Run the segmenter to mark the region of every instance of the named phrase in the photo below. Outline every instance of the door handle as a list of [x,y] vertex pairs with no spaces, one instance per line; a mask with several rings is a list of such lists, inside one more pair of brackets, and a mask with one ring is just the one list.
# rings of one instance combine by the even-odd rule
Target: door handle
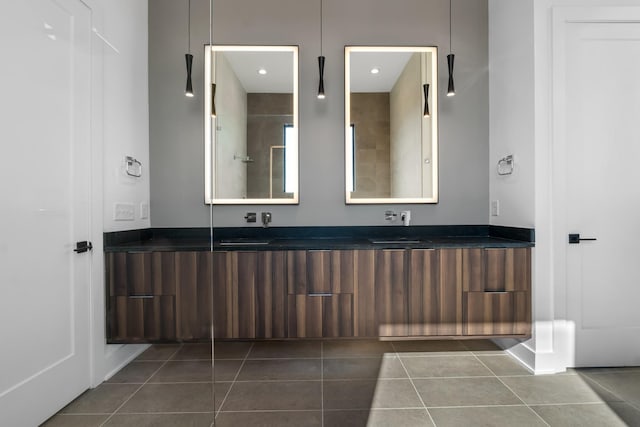
[[78,241],[80,242],[76,242],[76,249],[74,249],[74,252],[79,253],[83,253],[92,250],[93,247],[91,242],[85,241]]
[[594,238],[582,238],[581,239],[580,234],[569,234],[568,236],[569,244],[578,244],[582,241],[595,241],[598,239]]

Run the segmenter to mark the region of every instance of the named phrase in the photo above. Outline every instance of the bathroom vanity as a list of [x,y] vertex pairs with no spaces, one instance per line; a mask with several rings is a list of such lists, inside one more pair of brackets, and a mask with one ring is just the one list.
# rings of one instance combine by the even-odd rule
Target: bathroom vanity
[[468,226],[454,227],[425,226],[421,227],[345,227],[235,228],[215,229],[212,249],[208,229],[158,229],[105,234],[107,300],[107,337],[109,343],[119,343],[210,340],[212,319],[217,339],[282,339],[340,337],[446,338],[461,337],[528,337],[531,332],[531,251],[533,240],[533,230],[486,226]]

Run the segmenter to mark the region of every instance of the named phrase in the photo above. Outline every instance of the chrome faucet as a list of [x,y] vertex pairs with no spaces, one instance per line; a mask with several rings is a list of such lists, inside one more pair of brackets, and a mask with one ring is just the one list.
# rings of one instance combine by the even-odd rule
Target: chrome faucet
[[272,220],[272,214],[269,212],[262,212],[261,216],[262,220],[263,227],[267,228],[269,224]]

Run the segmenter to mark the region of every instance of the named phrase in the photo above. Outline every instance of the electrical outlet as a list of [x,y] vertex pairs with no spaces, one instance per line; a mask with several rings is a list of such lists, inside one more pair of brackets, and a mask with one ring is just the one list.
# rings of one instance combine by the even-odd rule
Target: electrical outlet
[[114,203],[114,220],[119,221],[131,221],[135,220],[135,206],[130,203]]
[[140,207],[140,218],[143,219],[148,219],[149,217],[149,206],[148,202],[141,202]]
[[495,200],[491,201],[491,215],[494,216],[499,216],[500,212],[499,205],[499,200]]

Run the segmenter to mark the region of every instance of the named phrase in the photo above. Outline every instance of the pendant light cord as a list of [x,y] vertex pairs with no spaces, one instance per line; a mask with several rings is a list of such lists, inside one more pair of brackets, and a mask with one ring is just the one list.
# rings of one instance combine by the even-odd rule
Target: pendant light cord
[[188,0],[188,53],[191,54],[190,44],[191,34],[191,18],[190,20],[191,14],[191,0]]
[[323,56],[323,0],[320,0],[320,56]]
[[449,24],[450,46],[450,54],[452,51],[452,0],[449,0],[449,4],[450,8],[449,13]]

